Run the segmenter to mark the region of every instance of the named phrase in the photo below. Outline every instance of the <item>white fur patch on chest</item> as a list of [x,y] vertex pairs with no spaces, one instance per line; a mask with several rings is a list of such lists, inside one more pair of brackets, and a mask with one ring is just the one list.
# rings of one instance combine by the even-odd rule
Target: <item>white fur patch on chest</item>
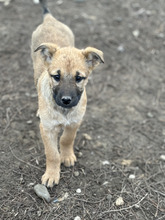
[[68,126],[75,123],[76,124],[80,123],[84,115],[78,113],[77,109],[73,109],[69,111],[66,113],[59,112],[53,109],[51,109],[51,110],[47,108],[46,111],[39,110],[39,115],[42,125],[47,129],[51,130],[58,126]]

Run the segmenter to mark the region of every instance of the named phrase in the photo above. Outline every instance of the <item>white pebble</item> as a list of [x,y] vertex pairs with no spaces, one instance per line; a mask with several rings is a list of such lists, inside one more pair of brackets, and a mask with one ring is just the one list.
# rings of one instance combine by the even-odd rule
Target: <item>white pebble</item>
[[35,4],[39,4],[39,0],[33,0],[34,5]]
[[141,207],[137,204],[136,204],[133,206],[137,209],[139,209]]
[[153,118],[155,116],[150,112],[148,112],[147,115],[149,118]]
[[161,160],[165,160],[165,155],[161,155],[160,158]]
[[145,9],[143,8],[142,8],[137,11],[137,15],[141,15],[145,13]]
[[86,133],[84,133],[83,136],[86,140],[92,140],[91,136]]
[[109,165],[110,164],[109,161],[106,160],[101,162],[103,163],[101,164],[105,165]]
[[81,158],[83,154],[81,153],[83,152],[78,152],[77,156],[80,158],[80,156]]
[[62,5],[63,4],[63,0],[59,0],[55,3],[58,5]]
[[78,216],[77,216],[73,219],[76,220],[80,220],[82,219]]
[[76,193],[81,193],[81,189],[79,187],[76,191]]
[[110,182],[106,181],[101,185],[106,185]]
[[162,134],[165,135],[165,129],[163,129]]
[[118,197],[120,198],[117,198],[116,203],[115,201],[116,206],[120,206],[124,204],[124,201],[122,197]]
[[135,38],[138,38],[140,34],[139,30],[134,30],[132,33]]
[[29,124],[32,124],[32,120],[29,120],[25,123]]
[[77,171],[75,171],[74,174],[75,177],[78,177],[79,176],[79,172]]
[[27,185],[29,187],[30,187],[35,185],[36,184],[32,182]]
[[135,179],[135,175],[134,174],[130,174],[129,177],[129,179]]
[[119,52],[124,52],[124,50],[125,50],[123,45],[119,45],[117,49]]

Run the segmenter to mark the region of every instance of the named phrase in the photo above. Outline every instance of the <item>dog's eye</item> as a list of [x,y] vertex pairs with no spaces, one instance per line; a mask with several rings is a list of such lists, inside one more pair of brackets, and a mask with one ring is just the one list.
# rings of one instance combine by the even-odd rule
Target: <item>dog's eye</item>
[[82,78],[81,76],[76,76],[76,82],[81,82]]
[[60,74],[56,74],[58,75],[51,75],[51,76],[55,81],[59,82],[60,80]]
[[84,78],[85,80],[85,77],[80,77],[82,76],[77,75],[75,79],[77,83],[81,82]]

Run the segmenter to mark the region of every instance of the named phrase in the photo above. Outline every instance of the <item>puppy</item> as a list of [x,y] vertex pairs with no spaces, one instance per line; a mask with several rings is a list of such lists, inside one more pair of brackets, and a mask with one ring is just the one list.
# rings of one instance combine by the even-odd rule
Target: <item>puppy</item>
[[[104,63],[103,55],[102,51],[89,47],[81,50],[74,47],[74,36],[71,30],[64,24],[55,19],[50,13],[44,0],[40,0],[44,13],[43,23],[39,25],[32,35],[31,50],[34,72],[34,79],[38,94],[38,115],[40,118],[40,132],[44,144],[46,157],[46,169],[45,173],[42,177],[42,183],[48,187],[53,187],[53,185],[59,183],[60,175],[60,167],[61,163],[68,167],[73,166],[76,161],[76,158],[73,147],[77,131],[81,123],[86,110],[87,99],[85,87],[88,81],[88,77],[94,68],[101,63]],[[63,133],[60,139],[60,154],[58,150],[58,135],[62,127]]]

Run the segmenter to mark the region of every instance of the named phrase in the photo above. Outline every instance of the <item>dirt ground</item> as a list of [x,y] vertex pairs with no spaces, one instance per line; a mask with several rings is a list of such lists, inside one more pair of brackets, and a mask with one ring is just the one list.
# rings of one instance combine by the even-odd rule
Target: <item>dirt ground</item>
[[[76,47],[83,48],[90,46],[96,47],[104,52],[105,64],[94,71],[87,86],[88,104],[86,115],[78,133],[75,143],[75,152],[79,160],[73,168],[66,168],[62,165],[60,184],[49,190],[52,200],[49,204],[37,197],[33,189],[34,185],[41,182],[41,177],[45,170],[45,159],[44,150],[39,131],[39,120],[36,116],[37,106],[37,95],[33,80],[32,62],[30,55],[30,42],[32,32],[42,20],[41,8],[32,1],[20,0],[12,0],[6,7],[2,1],[0,6],[0,112],[0,219],[9,219],[78,220],[78,216],[83,220],[165,220],[165,160],[163,156],[165,152],[165,4],[164,0],[117,0],[57,0],[49,0],[49,8],[54,16],[71,27],[76,37]],[[123,198],[124,204],[117,207],[116,202],[119,197]],[[63,201],[53,203],[54,199],[62,197]],[[81,189],[81,193],[77,193],[76,189]]]

